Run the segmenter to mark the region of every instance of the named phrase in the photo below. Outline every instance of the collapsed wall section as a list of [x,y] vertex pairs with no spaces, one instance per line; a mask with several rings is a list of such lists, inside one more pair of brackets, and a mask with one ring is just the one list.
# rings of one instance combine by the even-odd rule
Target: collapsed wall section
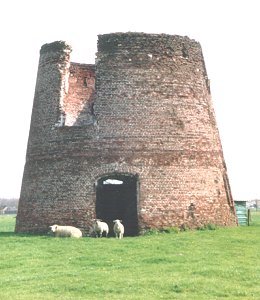
[[92,153],[96,156],[95,129],[92,119],[91,104],[94,94],[94,87],[95,73],[93,65],[87,65],[71,63],[70,58],[71,47],[63,42],[55,42],[50,44],[43,45],[41,49],[35,92],[28,143],[16,225],[16,231],[23,232],[44,233],[48,231],[48,227],[54,223],[74,225],[83,229],[93,219],[95,212],[93,189],[93,183],[88,181],[91,166],[86,165],[85,161],[91,159]]
[[69,88],[67,94],[64,98],[63,102],[64,126],[80,126],[92,124],[94,115],[93,110],[94,99],[95,85],[95,66],[83,64],[71,63],[70,65],[68,83]]

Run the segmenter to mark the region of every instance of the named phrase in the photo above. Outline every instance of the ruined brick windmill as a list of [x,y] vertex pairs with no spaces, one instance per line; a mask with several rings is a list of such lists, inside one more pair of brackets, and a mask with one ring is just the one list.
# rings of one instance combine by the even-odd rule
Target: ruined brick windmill
[[210,223],[221,225],[236,225],[236,218],[218,131],[211,101],[210,89],[201,48],[199,43],[186,37],[168,35],[136,33],[113,33],[99,36],[97,57],[95,66],[70,62],[71,49],[65,42],[56,42],[43,45],[41,50],[25,167],[16,226],[16,232],[45,233],[49,225],[56,223],[77,226],[87,233],[94,217],[101,218],[109,223],[115,218],[122,219],[125,226],[127,235],[135,235],[148,228],[155,228],[175,226],[185,226],[193,228]]

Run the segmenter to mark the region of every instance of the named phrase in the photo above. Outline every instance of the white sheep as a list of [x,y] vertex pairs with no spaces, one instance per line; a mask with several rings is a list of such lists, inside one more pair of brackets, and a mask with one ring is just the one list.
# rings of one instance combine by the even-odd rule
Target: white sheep
[[107,238],[109,232],[109,228],[107,224],[108,223],[103,222],[99,219],[95,219],[94,222],[93,226],[93,230],[97,238],[98,237],[102,237],[102,236],[104,232]]
[[64,226],[56,225],[57,224],[50,226],[52,232],[54,233],[55,237],[71,237],[78,238],[82,237],[82,233],[81,230],[75,227],[71,226]]
[[120,239],[123,238],[124,232],[124,227],[122,223],[121,224],[122,220],[119,220],[117,219],[112,221],[115,223],[113,228],[115,235],[115,237]]

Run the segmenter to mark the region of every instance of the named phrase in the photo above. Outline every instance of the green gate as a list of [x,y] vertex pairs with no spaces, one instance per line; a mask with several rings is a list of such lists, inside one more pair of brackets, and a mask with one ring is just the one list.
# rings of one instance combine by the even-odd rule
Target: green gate
[[246,207],[246,201],[234,201],[235,203],[236,212],[238,221],[239,226],[240,225],[249,225],[249,212],[247,208]]

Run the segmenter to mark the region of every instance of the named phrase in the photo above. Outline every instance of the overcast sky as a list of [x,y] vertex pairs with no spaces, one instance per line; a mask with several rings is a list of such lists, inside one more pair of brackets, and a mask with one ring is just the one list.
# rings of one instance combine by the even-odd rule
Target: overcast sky
[[231,186],[234,199],[260,199],[259,169],[260,165],[259,109],[260,105],[259,93],[260,49],[260,13],[258,0],[156,0],[133,0],[129,1],[117,0],[92,1],[76,0],[46,0],[42,1],[16,0],[1,0],[0,5],[0,16],[1,44],[0,51],[1,59],[0,80],[1,84],[0,153],[0,197],[19,197],[23,172],[38,63],[40,47],[44,44],[58,40],[65,40],[73,47],[72,62],[94,63],[98,34],[126,31],[185,35],[200,42],[202,47],[208,75],[211,81],[211,91]]

